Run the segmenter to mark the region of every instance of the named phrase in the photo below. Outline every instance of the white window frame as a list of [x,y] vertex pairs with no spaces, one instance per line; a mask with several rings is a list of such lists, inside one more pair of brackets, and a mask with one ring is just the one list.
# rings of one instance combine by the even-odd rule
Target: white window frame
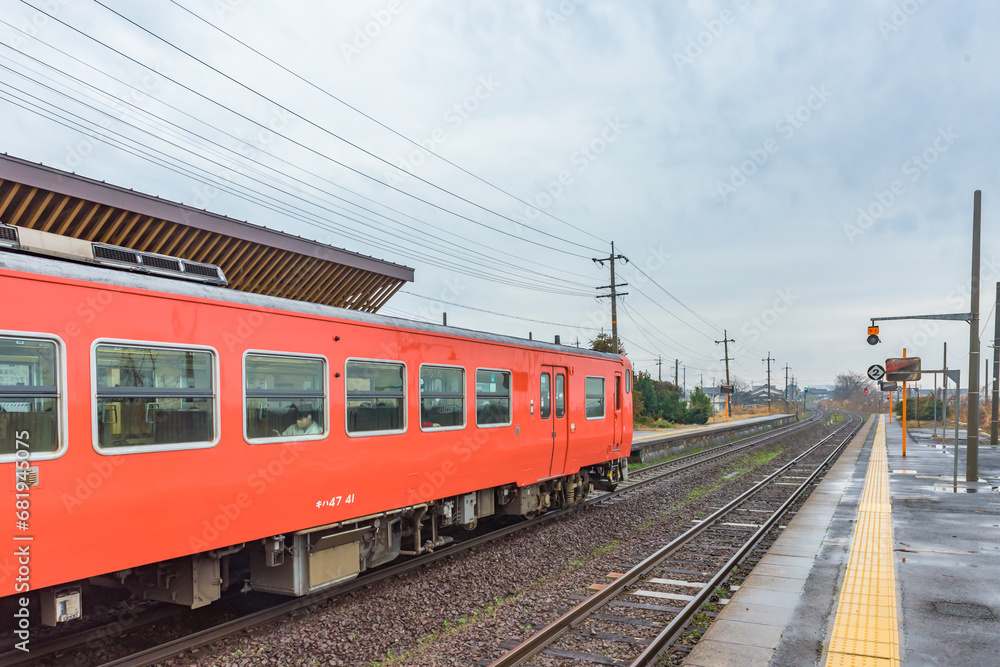
[[[378,359],[349,357],[345,359],[343,376],[344,380],[344,429],[347,436],[352,438],[402,434],[408,430],[408,415],[409,411],[407,399],[408,367],[406,363],[400,360]],[[347,365],[353,362],[394,365],[403,367],[402,387],[403,391],[402,404],[403,420],[402,429],[357,432],[353,433],[348,430],[348,402],[347,381],[348,377]]]
[[[29,446],[29,455],[27,460],[32,461],[52,460],[63,456],[68,448],[68,400],[66,392],[67,360],[66,345],[62,338],[55,334],[35,332],[27,332],[8,330],[0,330],[0,336],[12,338],[36,340],[55,343],[56,347],[56,368],[54,374],[54,379],[56,383],[56,412],[59,425],[56,434],[58,440],[56,450],[51,452],[32,452]],[[6,463],[18,460],[16,453],[0,455],[0,463]],[[27,442],[31,445],[30,436]]]
[[[504,369],[484,367],[477,367],[474,375],[472,379],[475,393],[476,404],[470,407],[476,416],[476,424],[477,428],[499,428],[511,426],[513,422],[513,415],[514,403],[513,396],[514,392],[513,387],[513,372],[508,369]],[[506,423],[484,424],[479,424],[478,419],[478,404],[479,396],[476,388],[477,379],[479,371],[487,371],[501,373],[507,373],[510,377],[508,400],[508,420]]]
[[[243,436],[246,443],[252,445],[257,445],[277,443],[293,443],[309,441],[324,440],[328,438],[331,432],[330,421],[330,367],[328,358],[324,355],[316,354],[254,349],[245,351],[242,357],[242,412]],[[262,438],[249,438],[247,428],[247,368],[246,359],[251,355],[304,359],[321,359],[324,365],[323,373],[324,429],[322,434],[292,436],[274,436]]]
[[[418,400],[417,405],[420,430],[424,432],[457,431],[465,429],[468,424],[467,416],[468,412],[467,369],[463,366],[431,363],[421,363],[418,367],[417,386]],[[425,366],[436,368],[458,369],[462,371],[463,375],[462,390],[463,395],[462,424],[458,426],[434,427],[422,427],[422,409],[423,391],[420,387],[421,371]]]
[[[606,419],[607,413],[607,381],[605,377],[601,376],[585,376],[584,397],[584,411],[586,420],[601,420]],[[602,387],[603,391],[602,396],[602,415],[592,417],[586,415],[586,402],[589,397],[587,390],[586,383],[588,379],[598,379],[602,381]]]
[[[220,388],[221,382],[219,353],[216,348],[203,345],[170,343],[158,341],[108,338],[98,338],[92,344],[90,350],[91,382],[91,398],[92,446],[98,454],[108,456],[205,449],[214,447],[221,441]],[[209,441],[199,441],[188,443],[173,443],[158,445],[143,445],[103,449],[98,442],[98,427],[97,410],[98,406],[97,381],[98,376],[96,354],[97,347],[102,345],[207,352],[212,355],[213,384],[212,388],[213,422],[213,439]]]

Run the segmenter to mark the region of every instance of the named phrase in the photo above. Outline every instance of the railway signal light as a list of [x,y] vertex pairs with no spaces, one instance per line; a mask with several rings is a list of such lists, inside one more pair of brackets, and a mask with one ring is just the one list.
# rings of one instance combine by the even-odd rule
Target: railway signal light
[[876,345],[881,342],[878,336],[879,328],[878,326],[868,326],[868,332],[867,341],[869,345]]

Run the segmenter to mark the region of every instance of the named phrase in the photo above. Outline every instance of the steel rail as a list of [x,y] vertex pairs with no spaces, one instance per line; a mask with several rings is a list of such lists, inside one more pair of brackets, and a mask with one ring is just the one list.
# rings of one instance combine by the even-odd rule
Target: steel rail
[[717,586],[721,585],[738,565],[756,546],[816,479],[839,455],[864,424],[864,419],[850,432],[840,444],[759,528],[754,534],[706,584],[702,589],[660,632],[631,664],[630,667],[645,667],[653,663],[659,653],[673,643],[680,635],[701,606],[711,597]]
[[534,657],[619,595],[644,578],[653,568],[710,527],[719,519],[764,489],[772,482],[839,433],[846,426],[825,437],[805,452],[780,468],[733,500],[711,514],[698,524],[665,545],[608,585],[531,636],[492,663],[489,667],[517,667],[530,658]]
[[805,420],[793,424],[780,427],[764,433],[756,434],[736,439],[728,443],[713,446],[693,454],[668,461],[654,463],[635,472],[635,474],[640,475],[684,461],[701,462],[700,456],[705,461],[715,460],[719,455],[733,453],[762,443],[779,435],[786,435],[813,424],[819,418],[820,412],[816,411]]
[[531,520],[518,523],[442,548],[410,560],[385,567],[350,582],[316,594],[291,600],[134,654],[105,663],[100,667],[149,667],[187,651],[197,649],[233,635],[279,619],[293,612],[320,604],[331,598],[401,575],[437,561],[543,523],[557,519],[671,476],[742,450],[745,446],[755,446],[815,422],[816,414],[803,422],[773,430],[761,436],[748,436],[756,441],[750,444],[740,443],[739,449],[729,448],[708,458],[703,458],[704,451],[664,463],[675,463],[691,457],[702,457],[686,465],[677,467],[654,476],[586,500],[572,507],[544,514]]
[[0,665],[7,667],[20,667],[33,664],[46,657],[97,642],[113,641],[126,632],[131,632],[149,625],[178,617],[188,610],[177,605],[151,610],[132,622],[118,620],[83,631],[46,641],[43,643],[32,640],[30,653],[13,649],[0,654]]

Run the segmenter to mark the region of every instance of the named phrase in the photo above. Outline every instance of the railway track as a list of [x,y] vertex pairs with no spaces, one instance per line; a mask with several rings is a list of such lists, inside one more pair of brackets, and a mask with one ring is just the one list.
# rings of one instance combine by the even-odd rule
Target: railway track
[[[837,457],[863,423],[859,415],[853,415],[843,426],[716,511],[621,575],[609,575],[612,583],[592,587],[600,590],[492,662],[489,667],[515,667],[535,658],[549,665],[586,663],[638,667],[653,664],[657,657],[681,635],[692,619],[713,596],[717,596],[729,576]],[[692,582],[689,572],[713,573]]]
[[[466,539],[426,555],[379,569],[337,588],[314,595],[283,602],[116,660],[104,663],[105,667],[137,667],[156,664],[185,652],[205,646],[225,638],[277,620],[335,597],[406,573],[459,553],[586,508],[613,503],[620,496],[637,491],[645,486],[740,453],[815,424],[821,416],[818,412],[801,422],[667,461],[652,464],[638,471],[613,491],[596,493],[575,507],[547,513],[533,519],[506,526],[482,535]],[[16,667],[38,663],[48,657],[67,654],[79,648],[99,642],[105,643],[167,619],[179,617],[185,609],[168,606],[124,624],[117,621],[69,636],[34,645],[30,656],[16,651],[0,654],[0,664]]]

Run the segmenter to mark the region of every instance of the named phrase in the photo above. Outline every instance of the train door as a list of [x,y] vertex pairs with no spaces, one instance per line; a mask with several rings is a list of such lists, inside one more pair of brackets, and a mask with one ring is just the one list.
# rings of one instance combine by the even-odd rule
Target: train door
[[616,371],[614,382],[614,430],[613,451],[620,451],[623,435],[623,382],[622,373]]
[[560,475],[564,472],[568,450],[569,438],[569,431],[566,410],[566,369],[562,367],[542,366],[540,378],[540,384],[539,417],[548,425],[551,436],[551,452],[549,477]]

